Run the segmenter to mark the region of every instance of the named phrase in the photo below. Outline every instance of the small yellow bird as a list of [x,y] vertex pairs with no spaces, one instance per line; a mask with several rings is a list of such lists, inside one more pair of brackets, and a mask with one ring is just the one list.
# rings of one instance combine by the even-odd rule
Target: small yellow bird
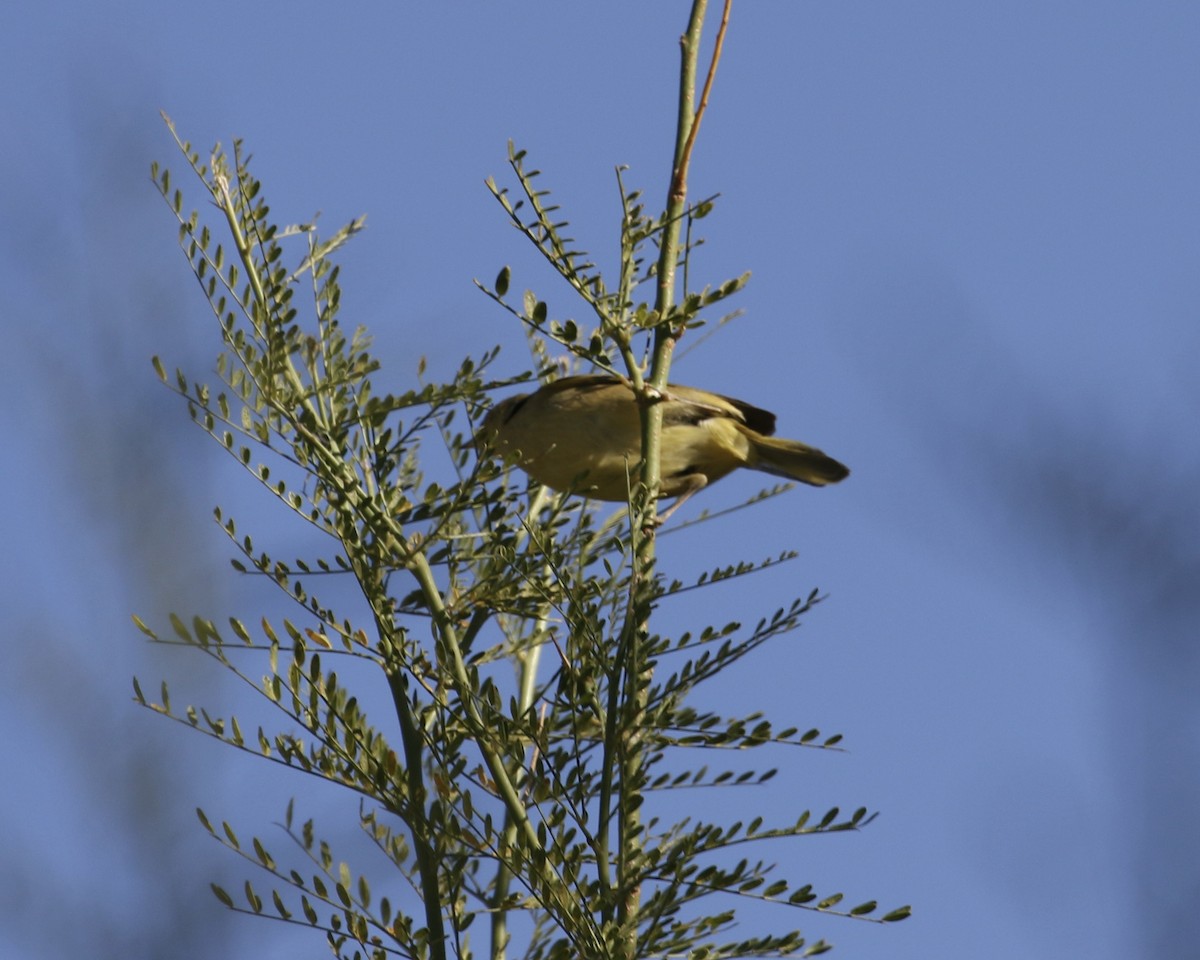
[[[609,376],[589,375],[560,378],[533,393],[508,397],[489,410],[476,437],[480,451],[490,447],[510,462],[517,462],[534,480],[554,489],[608,501],[626,501],[636,478],[641,452],[641,429],[636,400],[630,386]],[[839,482],[849,474],[848,468],[819,450],[796,441],[773,438],[776,415],[744,402],[695,388],[670,385],[663,394],[660,473],[660,496],[679,498],[662,520],[700,489],[742,467],[817,486]]]

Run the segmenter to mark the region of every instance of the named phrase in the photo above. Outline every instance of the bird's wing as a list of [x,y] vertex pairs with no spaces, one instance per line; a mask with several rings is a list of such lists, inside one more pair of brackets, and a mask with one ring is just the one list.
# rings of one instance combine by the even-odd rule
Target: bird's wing
[[[772,436],[775,432],[776,416],[770,412],[738,399],[686,386],[672,384],[667,387],[667,403],[664,409],[664,421],[678,423],[697,423],[712,417],[729,417],[743,423],[753,431],[763,436]],[[632,400],[632,390],[622,381],[605,374],[588,374],[563,377],[541,388],[537,393],[544,402],[551,402],[562,393],[573,392],[581,395],[608,390],[618,391]]]
[[775,431],[776,418],[774,414],[737,399],[689,387],[673,385],[668,387],[670,398],[680,403],[674,410],[669,404],[663,418],[670,418],[676,422],[686,422],[697,423],[715,416],[732,418],[744,424],[753,431],[763,436],[771,436]]
[[601,374],[587,374],[562,377],[547,384],[537,391],[547,398],[566,391],[573,391],[588,392],[601,389],[623,386],[620,380],[610,376]]

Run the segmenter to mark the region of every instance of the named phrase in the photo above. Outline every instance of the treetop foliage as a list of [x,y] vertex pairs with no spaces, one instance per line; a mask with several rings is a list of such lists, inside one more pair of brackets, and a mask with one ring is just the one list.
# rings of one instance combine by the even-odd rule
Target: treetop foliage
[[[450,378],[405,391],[381,392],[384,372],[364,328],[343,329],[337,254],[364,226],[358,218],[323,239],[314,223],[278,226],[240,140],[206,158],[176,137],[189,169],[222,223],[215,228],[190,207],[167,169],[154,166],[153,179],[179,222],[178,239],[217,321],[223,343],[213,387],[154,360],[161,381],[184,400],[190,416],[301,524],[321,533],[329,549],[320,555],[280,559],[220,508],[214,515],[236,550],[235,570],[273,582],[299,609],[282,622],[172,618],[169,633],[136,621],[152,640],[195,647],[256,692],[278,720],[274,726],[173,705],[165,682],[153,700],[135,679],[136,701],[233,748],[337,785],[359,796],[358,827],[383,858],[384,874],[351,865],[290,802],[281,821],[287,855],[197,811],[204,829],[266,877],[267,893],[247,879],[241,893],[212,888],[227,907],[321,930],[338,957],[527,957],[732,957],[823,953],[829,946],[794,929],[748,936],[736,932],[738,902],[767,901],[789,909],[890,922],[908,915],[905,907],[880,913],[874,900],[845,907],[842,895],[783,877],[773,862],[748,853],[766,843],[777,860],[802,836],[860,829],[873,818],[866,809],[805,811],[789,822],[669,820],[679,790],[762,787],[779,768],[691,762],[719,751],[839,750],[837,735],[694,706],[697,690],[766,643],[796,629],[821,595],[814,589],[751,622],[661,630],[654,626],[671,598],[788,561],[791,552],[760,562],[728,559],[686,584],[656,569],[652,466],[629,504],[605,514],[593,503],[553,493],[479,455],[474,428],[493,391],[581,366],[605,370],[641,389],[663,385],[673,344],[745,285],[745,275],[690,293],[685,282],[691,227],[713,204],[676,202],[654,216],[618,174],[622,229],[618,276],[609,282],[576,244],[522,152],[510,146],[510,169],[520,194],[487,184],[507,215],[590,310],[594,326],[552,318],[544,301],[528,292],[512,300],[508,267],[481,290],[527,328],[533,369],[515,378],[491,377],[495,349],[465,358]],[[664,274],[685,271],[682,295],[665,294]],[[360,682],[364,674],[385,678],[388,697]],[[430,476],[431,449],[447,467]]]

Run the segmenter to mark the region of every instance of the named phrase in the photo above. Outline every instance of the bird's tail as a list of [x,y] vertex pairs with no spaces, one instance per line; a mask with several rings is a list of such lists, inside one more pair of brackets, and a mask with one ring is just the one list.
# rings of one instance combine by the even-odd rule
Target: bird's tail
[[746,433],[750,441],[750,455],[746,466],[752,469],[815,486],[822,486],[840,481],[849,475],[849,469],[820,450],[796,441],[766,437],[746,429]]

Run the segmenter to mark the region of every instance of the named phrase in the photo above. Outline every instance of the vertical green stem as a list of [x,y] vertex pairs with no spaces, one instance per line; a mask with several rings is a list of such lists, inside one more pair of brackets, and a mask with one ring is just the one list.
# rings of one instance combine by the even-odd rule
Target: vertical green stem
[[411,795],[410,811],[407,819],[416,859],[429,938],[429,955],[432,960],[447,960],[446,935],[442,910],[443,903],[440,879],[440,864],[431,838],[432,830],[427,816],[426,791],[423,780],[424,742],[410,706],[404,675],[395,669],[390,669],[386,674],[400,728],[405,758],[405,768]]
[[[500,848],[507,856],[501,856],[497,868],[493,891],[490,952],[491,960],[506,960],[508,943],[511,936],[508,927],[508,911],[502,907],[508,898],[514,874],[509,858],[518,838],[518,825],[511,812],[506,808],[504,826],[500,836]],[[519,673],[519,712],[522,716],[534,705],[538,670],[542,648],[541,644],[524,650],[518,655]],[[534,497],[528,512],[531,524],[535,522],[549,496],[548,488],[542,487]],[[517,787],[523,787],[526,777],[526,769],[515,765],[510,772]],[[515,546],[522,543],[530,528],[526,526],[516,539]],[[546,625],[546,619],[539,619],[534,628],[535,632],[541,632]],[[482,614],[490,617],[490,610]]]
[[670,363],[677,334],[668,318],[676,298],[676,267],[680,254],[680,235],[687,194],[687,174],[697,118],[695,103],[697,63],[707,0],[693,0],[688,26],[681,40],[681,65],[676,140],[658,263],[655,308],[660,321],[655,330],[650,376],[639,395],[642,433],[642,482],[634,504],[635,570],[632,601],[622,636],[612,680],[619,687],[623,709],[616,750],[620,773],[618,797],[619,823],[618,892],[617,912],[621,934],[617,956],[631,960],[637,955],[641,864],[644,842],[641,813],[646,725],[645,721],[651,678],[645,650],[649,635],[649,617],[654,593],[655,527],[660,476],[662,407],[657,401],[667,386]]

